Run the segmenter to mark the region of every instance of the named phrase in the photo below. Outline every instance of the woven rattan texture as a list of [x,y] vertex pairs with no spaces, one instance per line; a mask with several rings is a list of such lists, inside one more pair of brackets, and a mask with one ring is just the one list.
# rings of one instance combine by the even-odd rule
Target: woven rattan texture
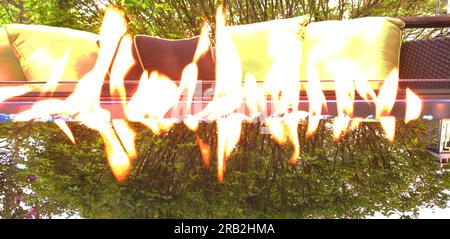
[[417,81],[411,82],[401,82],[399,83],[399,87],[402,89],[408,88],[413,89],[449,89],[450,92],[450,83],[449,81],[445,82],[437,81],[433,81],[433,79],[422,79]]
[[425,39],[406,42],[402,44],[400,60],[400,79],[450,79],[450,38],[442,37],[441,38]]

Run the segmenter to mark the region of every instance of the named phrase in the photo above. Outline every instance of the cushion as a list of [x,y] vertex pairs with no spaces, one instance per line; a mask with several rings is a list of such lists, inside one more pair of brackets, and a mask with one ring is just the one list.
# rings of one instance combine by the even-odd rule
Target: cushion
[[11,46],[22,67],[26,80],[31,81],[47,81],[55,69],[55,65],[63,59],[68,48],[68,59],[61,77],[60,81],[77,81],[93,68],[97,57],[98,49],[97,43],[98,35],[91,33],[70,29],[37,25],[9,24],[5,27]]
[[356,19],[339,21],[326,21],[310,23],[306,28],[304,43],[304,53],[303,55],[301,75],[302,80],[306,80],[308,75],[311,75],[311,70],[317,70],[317,75],[321,81],[329,80],[333,80],[338,76],[339,72],[346,71],[357,77],[364,77],[368,80],[385,80],[393,69],[399,67],[399,62],[402,32],[401,29],[404,25],[402,21],[394,18],[380,17],[368,17]]
[[[171,79],[175,81],[181,80],[181,75],[183,70],[188,64],[192,62],[199,39],[199,37],[195,37],[190,39],[172,40],[164,39],[142,35],[138,35],[134,37],[135,43],[135,51],[133,54],[139,64],[132,68],[126,77],[127,80],[139,80],[143,70],[152,71],[157,71],[167,76]],[[211,52],[209,51],[201,57],[198,62],[199,72],[199,79],[204,80],[215,80],[215,67]]]
[[[301,56],[301,40],[305,25],[309,22],[309,15],[292,18],[276,20],[244,25],[230,26],[226,27],[225,31],[229,33],[232,41],[240,57],[244,76],[248,73],[251,73],[257,81],[264,81],[268,71],[272,66],[276,57],[279,53],[294,57]],[[301,57],[298,61],[298,68],[300,64]],[[290,48],[289,52],[282,52],[289,49]],[[299,73],[299,68],[295,70]]]
[[0,81],[25,81],[25,77],[19,62],[10,46],[8,37],[4,28],[0,28]]

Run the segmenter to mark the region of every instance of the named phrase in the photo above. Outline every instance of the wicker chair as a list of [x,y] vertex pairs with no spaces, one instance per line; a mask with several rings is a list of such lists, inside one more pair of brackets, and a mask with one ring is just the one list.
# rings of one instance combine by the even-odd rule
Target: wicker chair
[[[450,89],[450,82],[442,79],[450,79],[450,37],[436,37],[436,38],[407,41],[402,44],[400,56],[400,79],[421,79],[421,81],[413,81],[405,83],[401,83],[401,87],[404,84],[411,88],[446,89]],[[412,17],[403,17],[401,18],[406,24],[405,28],[442,28],[450,27],[450,16],[446,15],[440,16]]]

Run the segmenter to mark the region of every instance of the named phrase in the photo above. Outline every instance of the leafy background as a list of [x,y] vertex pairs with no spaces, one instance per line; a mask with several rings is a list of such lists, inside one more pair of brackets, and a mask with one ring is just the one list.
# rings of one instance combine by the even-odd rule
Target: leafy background
[[[447,168],[440,166],[425,150],[429,143],[429,121],[417,121],[406,125],[399,122],[395,144],[391,144],[383,137],[379,124],[366,123],[337,142],[333,139],[329,121],[323,121],[316,135],[301,142],[302,151],[300,163],[293,167],[287,162],[292,151],[291,146],[280,146],[271,139],[270,135],[262,134],[259,124],[246,124],[240,141],[227,165],[227,171],[223,185],[217,182],[215,164],[213,159],[209,168],[204,167],[194,135],[181,124],[161,136],[156,136],[140,125],[132,125],[138,133],[137,139],[139,155],[129,178],[123,183],[116,183],[106,163],[101,139],[96,132],[76,123],[70,125],[76,137],[77,144],[73,145],[55,125],[50,123],[3,123],[0,128],[1,144],[0,173],[2,209],[1,216],[5,218],[49,217],[57,215],[76,215],[87,218],[276,218],[304,217],[309,218],[361,218],[379,212],[388,215],[395,213],[406,216],[414,216],[419,206],[434,206],[445,207],[449,197],[443,191],[449,188],[450,178]],[[210,143],[212,152],[215,152],[215,124],[202,124],[199,133],[203,140]],[[299,130],[300,137],[304,139],[306,127],[302,124]]]
[[[328,121],[322,121],[316,135],[306,139],[304,124],[298,129],[301,140],[301,157],[299,165],[291,166],[288,162],[292,147],[278,145],[268,135],[260,133],[262,127],[257,124],[246,124],[240,141],[227,164],[227,171],[223,185],[217,183],[214,156],[208,169],[204,167],[194,135],[181,124],[161,136],[156,136],[139,124],[132,125],[138,134],[137,141],[139,156],[133,163],[133,169],[128,180],[118,184],[114,179],[105,160],[102,141],[96,132],[76,123],[70,124],[78,143],[74,146],[53,123],[1,123],[0,128],[0,218],[40,218],[76,216],[86,218],[354,218],[363,218],[379,212],[385,215],[397,214],[403,217],[415,217],[419,207],[445,207],[449,199],[444,190],[450,188],[450,176],[447,168],[439,165],[425,150],[432,141],[429,130],[437,125],[435,121],[418,121],[407,124],[398,121],[396,140],[392,145],[382,136],[382,130],[378,124],[366,123],[337,142],[333,140]],[[169,38],[181,38],[196,35],[204,18],[212,24],[218,1],[190,1],[178,0],[156,1],[116,1],[94,0],[67,1],[0,0],[0,25],[12,23],[43,24],[97,32],[106,6],[111,2],[123,7],[130,21],[130,32]],[[367,16],[393,16],[432,15],[436,13],[435,1],[370,0],[360,1],[314,1],[308,0],[286,1],[230,1],[222,1],[229,11],[230,24],[243,24],[300,15],[307,13],[315,20],[353,18]],[[212,152],[215,152],[216,128],[214,124],[202,124],[199,133],[201,138],[210,144]],[[429,32],[411,32],[413,37],[432,37]],[[446,34],[444,29],[435,29],[433,34]]]

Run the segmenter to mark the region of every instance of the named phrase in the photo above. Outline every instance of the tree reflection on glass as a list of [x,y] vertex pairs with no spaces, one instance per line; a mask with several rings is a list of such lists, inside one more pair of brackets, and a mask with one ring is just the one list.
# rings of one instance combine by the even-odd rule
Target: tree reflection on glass
[[[339,141],[334,141],[327,121],[323,121],[317,133],[305,140],[305,124],[298,128],[302,146],[301,158],[298,166],[291,166],[288,162],[292,150],[289,145],[281,146],[274,142],[269,135],[261,134],[261,126],[257,124],[245,124],[240,142],[227,164],[227,170],[223,185],[217,182],[215,165],[213,152],[210,167],[205,169],[194,135],[181,124],[169,132],[156,137],[140,125],[133,125],[137,133],[138,160],[134,161],[131,175],[125,182],[118,184],[111,174],[105,159],[102,140],[95,132],[75,123],[70,124],[78,143],[74,146],[53,123],[2,123],[0,130],[0,217],[8,218],[48,217],[78,215],[84,218],[280,218],[363,218],[379,212],[385,215],[396,213],[414,216],[419,207],[430,206],[445,207],[449,198],[443,191],[450,188],[450,173],[427,153],[429,121],[410,122],[406,125],[398,120],[396,139],[391,145],[382,135],[382,130],[377,123],[363,123],[357,130],[350,132]],[[211,146],[211,152],[215,151],[215,124],[202,124],[199,131],[201,138]]]

